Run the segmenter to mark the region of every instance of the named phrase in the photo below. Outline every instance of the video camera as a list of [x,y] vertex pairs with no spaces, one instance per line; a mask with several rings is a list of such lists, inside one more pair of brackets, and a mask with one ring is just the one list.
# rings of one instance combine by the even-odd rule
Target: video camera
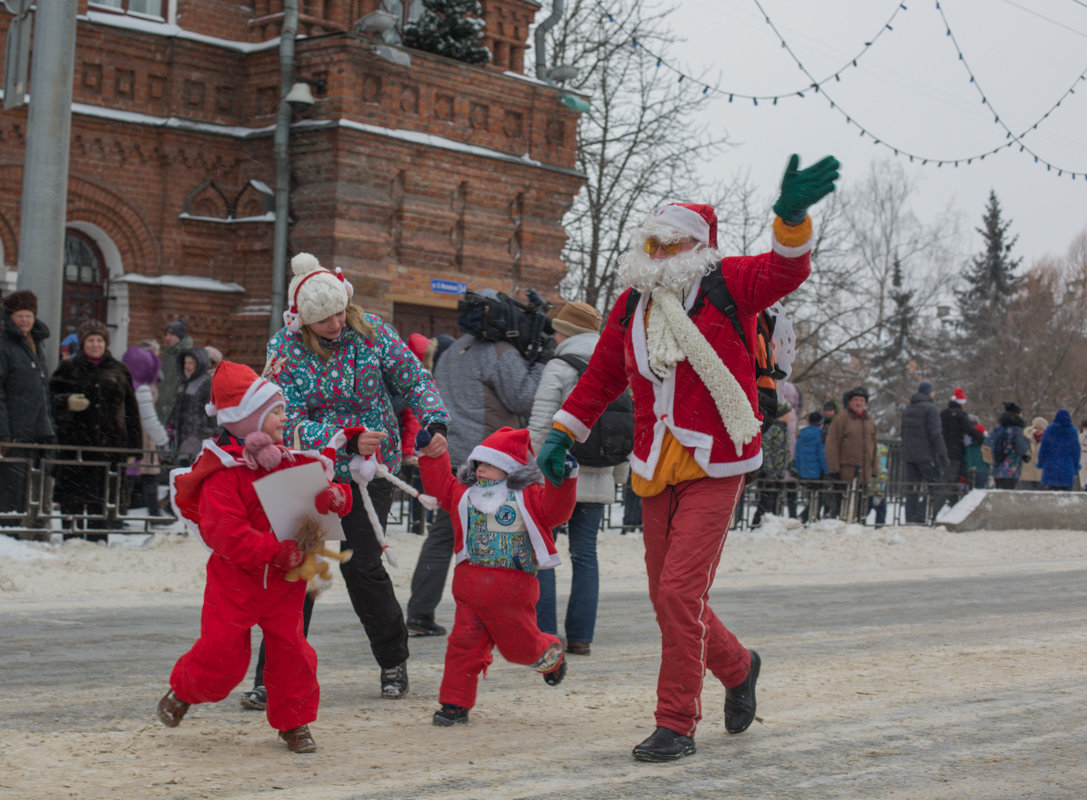
[[525,360],[530,364],[547,359],[554,348],[552,321],[546,316],[552,305],[542,299],[534,289],[525,290],[529,303],[520,302],[501,292],[489,288],[476,291],[468,290],[458,304],[457,313],[458,324],[461,330],[485,341],[497,342],[504,341],[514,345]]

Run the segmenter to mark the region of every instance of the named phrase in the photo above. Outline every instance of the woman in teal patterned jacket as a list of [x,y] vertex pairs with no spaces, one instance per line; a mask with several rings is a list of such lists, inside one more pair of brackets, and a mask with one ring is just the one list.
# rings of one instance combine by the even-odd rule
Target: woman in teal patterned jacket
[[[335,480],[352,485],[354,508],[342,521],[346,539],[343,547],[355,551],[352,559],[340,566],[354,609],[365,629],[381,672],[382,696],[396,699],[407,692],[407,628],[389,576],[381,561],[382,552],[362,501],[358,484],[352,481],[348,466],[352,455],[378,453],[378,459],[392,474],[399,470],[401,449],[398,422],[386,384],[400,394],[433,438],[426,452],[434,457],[444,451],[449,415],[430,374],[390,326],[349,301],[353,290],[338,269],[335,273],[323,268],[310,254],[300,254],[291,259],[294,276],[287,295],[291,305],[284,317],[286,324],[268,343],[265,376],[279,385],[288,403],[285,442],[301,449],[321,449],[339,429],[364,425],[368,431],[352,438],[337,456]],[[393,485],[379,477],[365,486],[383,528],[392,504]]]

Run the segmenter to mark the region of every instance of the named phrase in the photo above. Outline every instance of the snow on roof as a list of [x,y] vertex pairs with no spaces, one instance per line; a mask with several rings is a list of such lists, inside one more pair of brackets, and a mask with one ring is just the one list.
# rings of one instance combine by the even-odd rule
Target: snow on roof
[[[280,36],[267,41],[256,43],[218,38],[188,31],[175,24],[127,14],[121,14],[88,10],[87,15],[76,17],[79,20],[166,37],[198,42],[242,53],[251,53],[280,47]],[[307,38],[303,35],[297,35],[296,39]]]
[[301,128],[342,127],[363,132],[427,146],[459,152],[476,156],[536,167],[556,168],[531,158],[528,154],[518,156],[422,132],[400,129],[386,128],[341,118],[333,121],[302,120],[293,126]]
[[110,280],[118,282],[146,285],[153,285],[204,291],[226,293],[242,293],[246,291],[241,285],[231,282],[226,282],[206,277],[179,275],[148,276],[134,273],[129,273]]

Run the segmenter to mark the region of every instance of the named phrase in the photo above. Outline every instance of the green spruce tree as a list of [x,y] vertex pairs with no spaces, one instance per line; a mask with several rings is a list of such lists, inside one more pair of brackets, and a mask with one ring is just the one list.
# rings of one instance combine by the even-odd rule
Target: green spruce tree
[[479,0],[421,0],[424,10],[421,15],[406,25],[402,37],[403,44],[408,47],[474,64],[483,64],[490,60],[491,54],[482,43],[482,35],[485,24]]
[[1012,222],[1002,219],[1000,206],[994,191],[991,191],[983,220],[983,227],[975,229],[984,237],[984,252],[974,258],[964,273],[966,288],[956,293],[960,312],[960,331],[966,340],[976,342],[991,338],[1018,287],[1019,281],[1016,271],[1022,259],[1012,257],[1011,252],[1019,237],[1007,235]]
[[894,308],[886,322],[886,340],[874,354],[871,362],[872,372],[881,390],[884,408],[874,412],[880,433],[896,434],[902,407],[907,404],[917,384],[918,375],[927,374],[930,358],[930,344],[924,335],[924,326],[918,324],[918,314],[914,303],[915,291],[905,288],[901,261],[896,254],[893,262],[890,298]]

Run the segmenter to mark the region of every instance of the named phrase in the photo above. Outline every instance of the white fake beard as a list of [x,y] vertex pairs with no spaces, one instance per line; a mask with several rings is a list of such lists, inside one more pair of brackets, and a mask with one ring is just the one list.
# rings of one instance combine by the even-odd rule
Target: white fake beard
[[493,485],[487,486],[481,486],[477,483],[468,488],[469,501],[476,510],[487,515],[493,515],[508,499],[509,490],[506,481],[502,481]]
[[720,261],[720,255],[716,250],[703,246],[697,246],[693,249],[660,259],[652,259],[644,249],[644,244],[649,235],[658,235],[661,241],[668,241],[667,237],[661,237],[646,226],[634,234],[632,247],[620,256],[617,275],[623,284],[631,286],[644,293],[650,293],[658,287],[672,290],[683,296]]

